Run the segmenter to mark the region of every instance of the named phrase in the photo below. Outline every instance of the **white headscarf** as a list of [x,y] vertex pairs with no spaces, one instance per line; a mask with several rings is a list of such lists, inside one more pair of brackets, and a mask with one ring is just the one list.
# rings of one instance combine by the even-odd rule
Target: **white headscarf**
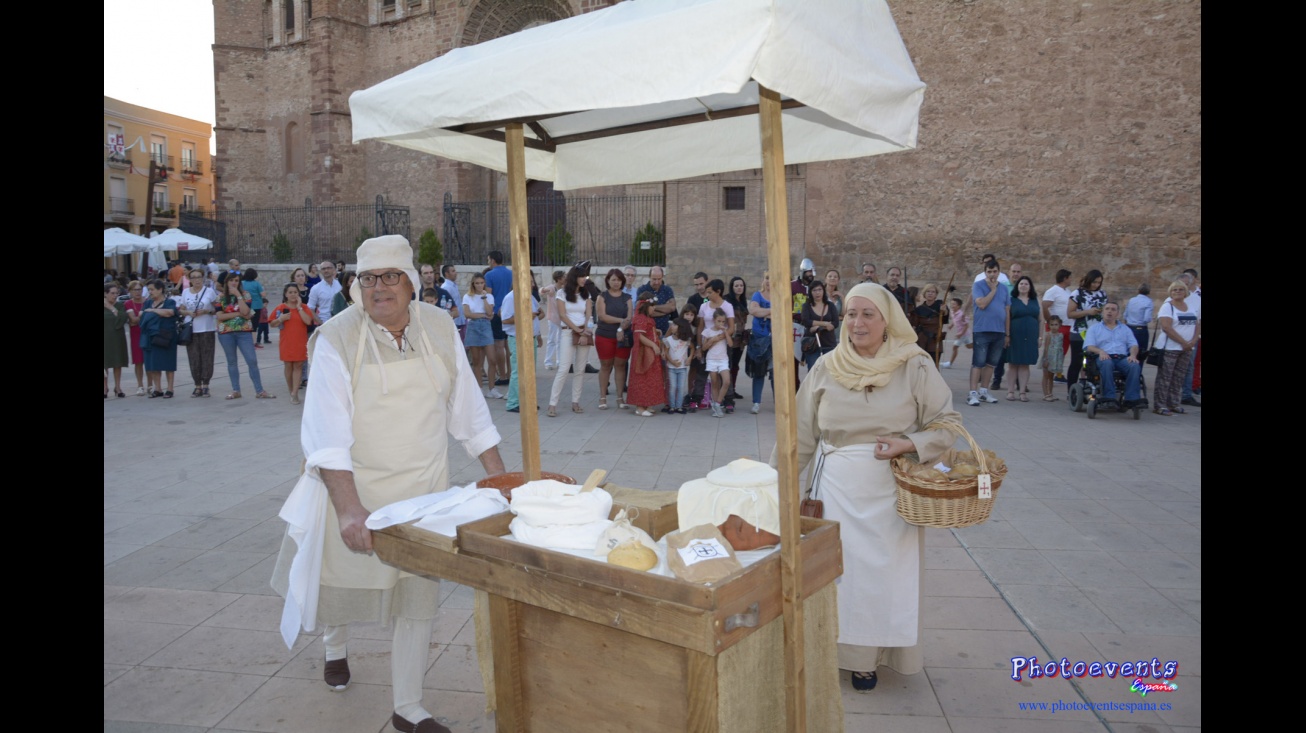
[[917,336],[901,307],[887,289],[876,283],[859,283],[844,295],[845,309],[851,309],[851,299],[861,297],[872,301],[886,320],[886,339],[873,358],[862,357],[851,342],[852,329],[845,326],[841,330],[840,342],[833,351],[821,358],[820,362],[841,386],[853,390],[885,386],[899,366],[917,355],[928,356],[917,344]]

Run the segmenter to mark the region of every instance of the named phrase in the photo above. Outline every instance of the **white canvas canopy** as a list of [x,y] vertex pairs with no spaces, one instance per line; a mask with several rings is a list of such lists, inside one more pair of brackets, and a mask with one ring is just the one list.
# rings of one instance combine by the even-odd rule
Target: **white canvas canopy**
[[116,227],[104,230],[104,258],[149,251],[152,247],[149,239],[128,232]]
[[152,234],[150,240],[151,245],[167,251],[187,251],[212,249],[213,244],[211,240],[195,235],[188,234],[177,228],[169,228],[165,232]]
[[[657,181],[760,167],[763,175],[769,277],[781,286],[771,291],[774,382],[789,385],[795,377],[791,328],[790,259],[784,165],[869,156],[914,148],[924,84],[919,80],[884,0],[640,0],[541,26],[448,54],[350,96],[354,141],[377,140],[507,172],[512,262],[528,264],[525,180],[550,180],[558,190]],[[784,621],[786,726],[788,731],[805,731],[799,505],[795,402],[793,390],[776,390],[777,460],[781,500],[781,590]],[[519,364],[523,470],[529,480],[540,477],[540,459],[533,359]],[[529,267],[514,267],[514,291],[521,300],[530,292]],[[518,330],[518,352],[531,354],[530,329]],[[509,686],[495,687],[503,709],[512,703]]]
[[667,180],[761,166],[756,117],[759,84],[782,95],[786,163],[802,163],[876,155],[914,148],[923,87],[884,0],[641,0],[559,21],[451,52],[350,96],[354,142],[372,139],[504,171],[502,121],[527,121],[525,175],[531,179],[552,181],[557,189]]

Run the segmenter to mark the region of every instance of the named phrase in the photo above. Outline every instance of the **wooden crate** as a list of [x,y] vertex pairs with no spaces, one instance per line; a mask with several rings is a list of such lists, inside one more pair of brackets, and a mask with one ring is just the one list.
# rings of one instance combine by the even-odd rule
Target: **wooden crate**
[[[712,585],[696,584],[506,540],[511,512],[459,526],[456,553],[444,549],[424,531],[401,525],[374,534],[374,545],[381,559],[411,572],[453,580],[487,592],[493,653],[496,723],[498,731],[701,731],[712,733],[782,730],[784,725],[782,655],[780,556],[778,552]],[[800,548],[804,606],[814,608],[805,624],[809,658],[833,649],[836,632],[832,582],[843,572],[838,523],[802,518]],[[676,507],[674,503],[642,512],[635,522],[656,538],[675,527]],[[842,708],[838,701],[821,700],[819,705],[838,705],[837,715],[810,704],[807,718],[824,721],[810,730],[841,730]],[[838,698],[837,673],[830,657],[827,670],[808,669],[808,689],[824,683],[821,693],[828,698],[830,675],[834,675],[833,696]],[[739,664],[741,657],[766,655],[769,665]]]

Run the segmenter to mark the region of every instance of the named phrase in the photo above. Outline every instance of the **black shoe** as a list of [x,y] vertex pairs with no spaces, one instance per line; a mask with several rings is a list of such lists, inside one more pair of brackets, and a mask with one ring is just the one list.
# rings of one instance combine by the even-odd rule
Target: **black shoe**
[[1002,389],[1002,386],[1000,382],[994,381],[990,387],[990,391],[997,391]]
[[519,413],[521,408],[517,407],[513,407],[515,408],[507,408],[506,412],[515,413]]
[[392,714],[392,726],[398,731],[402,733],[451,733],[449,728],[438,723],[432,718],[427,718],[415,723],[408,721],[396,713]]
[[1200,406],[1201,404],[1199,401],[1192,397],[1188,397],[1181,400],[1181,405],[1194,406]]
[[671,407],[667,406],[667,407],[662,408],[661,412],[665,414],[674,414],[675,410],[674,411]]
[[876,671],[870,672],[853,672],[851,680],[854,690],[861,692],[866,692],[872,690],[876,687],[878,680]]
[[737,393],[732,391],[728,396],[731,400],[740,400],[744,399],[743,395]]
[[511,383],[509,379],[500,379],[495,382],[494,386],[507,386]]
[[587,364],[585,368],[585,373],[590,374],[596,374],[600,371],[592,365]]
[[346,658],[343,659],[326,661],[324,667],[324,680],[329,687],[335,691],[340,691],[346,688],[351,678],[350,672]]

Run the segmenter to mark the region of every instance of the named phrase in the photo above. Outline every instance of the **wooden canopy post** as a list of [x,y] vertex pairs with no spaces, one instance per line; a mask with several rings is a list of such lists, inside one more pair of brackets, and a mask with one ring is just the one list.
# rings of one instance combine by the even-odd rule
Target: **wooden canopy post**
[[[534,331],[530,269],[526,192],[524,131],[520,121],[505,125],[511,252],[512,262],[518,381],[523,469],[527,481],[539,480],[541,473],[541,466],[535,370]],[[495,293],[497,299],[503,295]]]
[[760,101],[759,108],[768,266],[771,288],[773,387],[776,405],[776,450],[780,500],[782,605],[784,634],[786,729],[791,733],[801,733],[806,730],[805,658],[804,654],[800,541],[799,491],[797,458],[796,395],[791,389],[796,377],[793,347],[792,295],[790,285],[790,255],[782,125],[782,103],[780,94],[759,85]]

